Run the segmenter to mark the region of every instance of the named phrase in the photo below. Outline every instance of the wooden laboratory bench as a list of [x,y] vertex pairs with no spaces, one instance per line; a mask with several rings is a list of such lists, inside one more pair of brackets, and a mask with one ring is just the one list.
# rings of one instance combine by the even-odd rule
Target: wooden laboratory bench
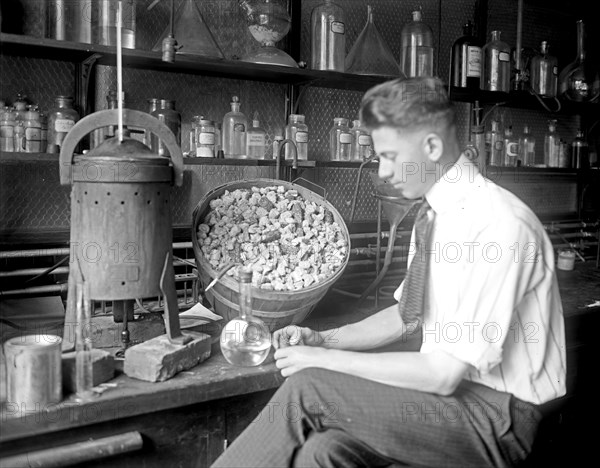
[[[134,451],[85,463],[86,467],[142,466],[147,467],[207,467],[223,450],[254,418],[283,380],[275,366],[272,352],[262,366],[250,368],[240,368],[229,365],[222,356],[217,345],[207,361],[164,382],[150,383],[133,379],[121,374],[110,382],[115,385],[89,402],[77,402],[70,396],[60,404],[50,406],[42,411],[21,413],[13,406],[3,403],[0,436],[1,458],[52,448],[55,454],[58,447],[115,436],[125,445],[134,432],[142,442],[131,446]],[[591,262],[577,263],[575,271],[558,273],[564,309],[567,336],[568,376],[569,397],[565,405],[560,436],[574,447],[585,442],[585,432],[579,428],[581,413],[588,417],[594,397],[595,387],[591,384],[597,364],[599,346],[596,338],[600,323],[600,306],[588,306],[600,300],[600,270]],[[310,317],[311,324],[341,324],[360,319],[360,314],[343,313],[353,300],[329,294]]]

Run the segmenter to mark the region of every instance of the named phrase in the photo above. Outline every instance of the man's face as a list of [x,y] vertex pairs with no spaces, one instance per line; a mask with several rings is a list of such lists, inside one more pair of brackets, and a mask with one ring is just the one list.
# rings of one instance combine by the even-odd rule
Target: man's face
[[404,198],[415,199],[422,197],[435,182],[435,173],[436,167],[430,159],[426,150],[425,133],[419,130],[412,132],[398,131],[394,128],[385,126],[372,130],[372,137],[375,150],[380,157],[378,176],[389,183],[396,189],[400,190]]

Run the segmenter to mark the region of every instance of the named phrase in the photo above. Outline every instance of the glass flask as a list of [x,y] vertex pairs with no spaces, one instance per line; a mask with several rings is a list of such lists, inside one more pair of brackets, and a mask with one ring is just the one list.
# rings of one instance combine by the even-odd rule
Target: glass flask
[[299,67],[294,59],[282,50],[275,47],[275,43],[279,42],[286,36],[290,29],[291,25],[291,19],[286,7],[286,3],[281,0],[241,0],[239,5],[246,10],[248,28],[253,37],[262,45],[259,51],[242,58],[243,61],[293,67]]
[[531,89],[540,96],[547,97],[555,97],[557,90],[557,58],[549,54],[549,45],[547,41],[541,41],[540,53],[532,58],[530,66],[530,79]]
[[136,31],[136,0],[98,0],[95,2],[95,10],[92,27],[92,36],[94,43],[110,46],[117,46],[117,20],[118,4],[122,2],[122,25],[121,29],[122,47],[130,49],[135,49]]
[[557,122],[554,118],[548,121],[548,129],[544,137],[544,162],[547,167],[559,167],[560,138],[558,133],[556,131],[556,126]]
[[[174,135],[176,139],[177,145],[181,145],[181,116],[179,112],[175,110],[175,100],[160,99],[160,108],[151,113],[151,114],[168,127]],[[169,152],[166,146],[156,135],[152,134],[152,149],[156,148],[157,153],[161,156],[170,156]]]
[[426,24],[422,22],[422,16],[421,11],[417,10],[412,12],[412,21],[404,25],[401,32],[401,70],[408,78],[426,76],[433,76],[434,55],[433,38],[433,34],[431,28]]
[[585,40],[585,30],[583,20],[577,21],[577,55],[576,59],[565,67],[560,73],[558,81],[559,83],[559,96],[572,101],[582,102],[596,100],[600,94],[600,76],[596,65],[589,61],[586,61]]
[[318,70],[329,70],[341,72],[345,71],[346,46],[345,21],[345,12],[339,5],[329,0],[325,0],[318,5],[312,10],[311,17],[311,69]]
[[578,169],[590,169],[589,147],[588,142],[584,139],[584,135],[582,129],[578,129],[575,139],[571,142],[571,167]]
[[330,160],[335,161],[346,161],[350,159],[350,155],[352,144],[352,138],[348,124],[348,119],[337,117],[333,119],[334,123],[330,131]]
[[233,365],[246,367],[257,366],[263,363],[269,353],[271,345],[271,335],[263,321],[253,316],[252,305],[252,269],[240,267],[239,272],[239,317],[228,322],[224,327],[221,333],[220,340],[221,351],[226,360]]
[[48,127],[47,138],[48,136],[47,149],[47,153],[59,153],[63,141],[67,134],[79,119],[79,114],[73,107],[73,98],[66,96],[58,96],[55,100],[55,106],[50,112],[48,118]]
[[[305,123],[305,116],[301,114],[289,114],[288,124],[285,129],[285,139],[291,139],[296,144],[298,160],[308,160],[308,127]],[[288,144],[284,147],[285,155],[285,159],[293,159],[293,151]]]
[[373,21],[373,8],[368,4],[368,14],[367,22],[356,41],[352,47],[345,60],[345,70],[350,73],[376,75],[391,75],[396,76],[401,75],[400,68],[389,47],[378,30]]
[[450,80],[452,86],[462,88],[479,89],[481,72],[481,48],[478,41],[473,35],[473,25],[470,20],[463,26],[463,36],[457,39],[452,46]]
[[530,131],[529,126],[525,125],[523,129],[523,133],[519,141],[519,158],[523,166],[531,167],[535,166],[540,163],[536,159],[536,155],[535,148],[536,140]]
[[246,140],[246,133],[248,125],[247,117],[240,110],[239,96],[233,96],[231,103],[231,111],[225,114],[222,127],[223,149],[225,158],[245,159],[247,157]]
[[480,84],[480,89],[491,91],[509,92],[510,86],[510,47],[500,39],[501,35],[501,31],[496,30],[491,32],[491,40],[483,46],[481,54],[482,60],[482,64]]
[[513,134],[512,127],[508,125],[504,132],[504,142],[503,146],[504,154],[504,166],[509,167],[516,167],[518,158],[519,150],[519,145],[518,140]]
[[248,158],[257,159],[265,159],[266,141],[266,131],[261,127],[258,118],[258,112],[255,111],[252,123],[252,127],[249,128],[247,132],[247,150]]

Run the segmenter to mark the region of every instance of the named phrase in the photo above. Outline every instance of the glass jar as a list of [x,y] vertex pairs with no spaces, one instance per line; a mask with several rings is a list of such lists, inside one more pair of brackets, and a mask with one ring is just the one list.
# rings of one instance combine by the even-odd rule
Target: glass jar
[[346,46],[345,23],[345,12],[339,5],[329,0],[325,0],[315,7],[311,13],[311,69],[318,70],[329,70],[341,72],[345,71]]
[[191,123],[191,129],[189,135],[189,157],[197,157],[197,144],[199,133],[199,129],[200,121],[205,117],[198,115],[193,116]]
[[496,30],[491,32],[491,40],[482,47],[482,64],[480,86],[482,90],[508,92],[510,88],[510,47],[505,42],[501,41],[501,31]]
[[48,130],[47,153],[59,153],[63,141],[67,134],[79,119],[79,114],[73,107],[73,98],[66,96],[58,96],[55,100],[55,106],[50,112],[48,116]]
[[412,21],[404,25],[401,32],[401,69],[407,78],[427,76],[433,76],[434,60],[433,34],[431,28],[426,24],[422,22],[422,16],[421,11],[417,10],[412,12]]
[[92,29],[93,3],[97,0],[47,0],[47,25],[48,37],[52,39],[86,43],[92,43]]
[[549,46],[547,41],[542,41],[539,54],[532,58],[530,68],[530,77],[531,89],[540,96],[547,97],[555,97],[557,90],[557,58],[549,54]]
[[24,131],[25,142],[24,151],[31,153],[37,153],[41,152],[41,128],[40,115],[36,108],[32,108],[25,114]]
[[350,155],[352,144],[352,136],[348,124],[348,119],[337,117],[333,119],[334,123],[330,131],[330,160],[335,161],[346,161],[350,159]]
[[[285,129],[285,138],[290,139],[296,144],[298,160],[307,160],[308,148],[308,127],[305,123],[305,116],[301,114],[290,114],[288,120],[288,124]],[[285,155],[285,159],[293,159],[293,151],[288,144],[284,147]]]
[[202,157],[215,158],[215,126],[213,120],[204,119],[200,119],[196,130],[197,134],[196,145],[196,157]]
[[14,132],[16,124],[16,115],[15,111],[8,107],[5,107],[0,116],[0,151],[7,152],[14,152]]
[[370,148],[372,147],[372,140],[370,134],[361,125],[360,120],[354,120],[352,123],[352,127],[350,130],[352,141],[350,160],[359,161],[365,161],[368,157]]
[[[177,145],[181,145],[181,116],[179,112],[175,110],[175,100],[160,99],[160,107],[151,114],[156,117],[171,130],[175,137]],[[154,150],[155,145],[154,141],[156,141],[157,154],[164,156],[171,156],[165,144],[154,135],[152,135],[153,144],[152,145]]]
[[521,161],[523,166],[529,167],[533,167],[540,163],[536,159],[536,153],[535,148],[536,140],[530,131],[529,126],[525,124],[522,135],[519,142],[519,158]]

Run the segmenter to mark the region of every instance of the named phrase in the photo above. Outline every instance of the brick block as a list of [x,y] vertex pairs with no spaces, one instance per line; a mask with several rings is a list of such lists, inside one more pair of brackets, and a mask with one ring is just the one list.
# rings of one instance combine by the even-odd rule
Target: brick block
[[[104,350],[94,348],[91,353],[92,355],[93,379],[93,386],[96,386],[113,378],[115,370],[115,364],[114,357],[108,352]],[[62,374],[63,388],[66,393],[76,391],[76,352],[62,353]]]
[[164,381],[172,377],[179,372],[190,368],[207,359],[211,352],[211,336],[202,332],[185,331],[184,336],[193,336],[193,340],[184,345],[176,345],[171,343],[165,334],[128,348],[125,353],[124,370],[126,375],[139,379],[152,382]]

